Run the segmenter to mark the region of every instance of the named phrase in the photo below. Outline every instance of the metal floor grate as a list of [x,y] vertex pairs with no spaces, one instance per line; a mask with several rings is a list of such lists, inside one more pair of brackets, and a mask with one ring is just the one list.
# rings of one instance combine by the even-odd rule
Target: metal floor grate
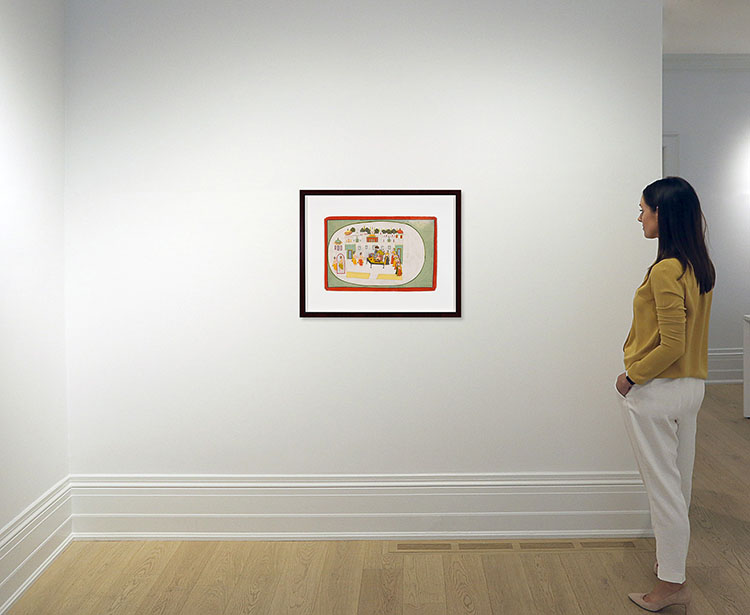
[[393,542],[389,543],[389,553],[406,553],[487,552],[519,553],[526,552],[599,551],[656,551],[653,539],[638,539],[612,539],[572,540],[510,540],[488,541],[441,541]]

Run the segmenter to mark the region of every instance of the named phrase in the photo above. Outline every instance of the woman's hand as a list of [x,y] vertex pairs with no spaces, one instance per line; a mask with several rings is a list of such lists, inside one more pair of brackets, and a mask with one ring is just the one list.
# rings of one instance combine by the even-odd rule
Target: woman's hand
[[632,386],[626,377],[626,372],[624,372],[617,377],[616,388],[621,395],[625,397],[629,391],[632,387]]

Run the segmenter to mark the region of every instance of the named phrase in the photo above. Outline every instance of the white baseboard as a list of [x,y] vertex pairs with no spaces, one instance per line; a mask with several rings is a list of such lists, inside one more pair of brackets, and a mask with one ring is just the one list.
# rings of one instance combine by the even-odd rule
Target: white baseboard
[[663,54],[663,70],[699,70],[746,71],[750,70],[750,54]]
[[742,383],[744,378],[743,365],[744,348],[719,348],[708,350],[708,377],[707,382],[714,384],[725,383]]
[[62,551],[72,539],[72,505],[69,487],[69,479],[65,478],[54,486],[33,504],[0,531],[0,614],[5,613],[18,598]]
[[651,536],[647,498],[638,473],[595,473],[459,475],[319,476],[130,476],[72,475],[71,490],[76,505],[72,531],[77,539],[202,539],[289,540],[477,538],[606,536]]

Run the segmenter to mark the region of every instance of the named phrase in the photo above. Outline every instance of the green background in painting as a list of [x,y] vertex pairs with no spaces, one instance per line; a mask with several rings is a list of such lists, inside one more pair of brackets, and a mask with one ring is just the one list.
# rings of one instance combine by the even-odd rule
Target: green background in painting
[[[363,218],[354,218],[350,219],[327,220],[326,239],[326,270],[329,288],[338,287],[370,288],[383,289],[388,288],[397,289],[415,287],[426,287],[431,288],[433,283],[433,274],[435,246],[435,220],[405,220],[397,218],[391,218],[384,220],[374,220]],[[425,250],[425,261],[422,269],[416,278],[405,284],[397,285],[379,285],[353,284],[337,278],[330,268],[327,261],[327,252],[330,241],[334,233],[343,228],[364,224],[383,224],[387,226],[388,222],[396,222],[400,224],[410,226],[418,232],[424,242]]]

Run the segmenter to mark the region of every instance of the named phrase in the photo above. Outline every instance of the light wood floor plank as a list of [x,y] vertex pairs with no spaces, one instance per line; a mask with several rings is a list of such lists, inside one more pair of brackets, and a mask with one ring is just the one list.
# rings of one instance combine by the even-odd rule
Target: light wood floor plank
[[532,596],[535,607],[538,613],[564,615],[583,615],[558,554],[524,553],[519,555],[528,581],[533,590]]
[[460,554],[443,554],[443,561],[446,601],[448,613],[457,615],[461,614],[492,615],[492,608],[490,604],[488,587],[480,556],[473,554]]
[[121,615],[133,609],[133,604],[139,603],[166,566],[180,544],[176,542],[132,542],[134,549],[130,558],[119,570],[114,570],[110,580],[104,582],[101,587],[101,591],[97,601],[89,608],[90,612],[105,615]]
[[[658,581],[653,574],[653,566],[655,559],[655,543],[654,551],[633,552],[629,551],[624,552],[598,553],[594,554],[593,563],[607,579],[608,583],[611,588],[610,601],[620,607],[624,606],[632,614],[639,612],[639,608],[628,599],[627,594],[637,592],[649,592]],[[593,610],[594,604],[584,603],[581,610],[586,614],[602,612]],[[664,615],[670,615],[670,611],[664,610]]]
[[282,563],[289,557],[285,552],[293,548],[294,543],[272,542],[262,543],[242,543],[248,552],[248,561],[240,576],[224,612],[228,615],[259,615],[270,613],[271,602],[277,590],[282,572]]
[[102,542],[94,546],[95,557],[87,562],[85,566],[80,566],[70,571],[70,575],[75,575],[69,591],[63,599],[59,601],[55,608],[56,615],[77,615],[83,612],[87,612],[103,595],[103,589],[114,574],[117,574],[132,556],[140,547],[138,543],[124,542]]
[[718,558],[717,564],[732,567],[741,575],[750,581],[750,559],[748,555],[750,551],[750,523],[739,518],[728,508],[723,508],[712,503],[704,504],[703,497],[699,492],[695,499],[695,506],[694,519],[700,516],[702,529],[706,530],[703,534],[699,534],[695,540],[696,544],[706,543],[709,548],[713,548]]
[[366,543],[365,552],[365,569],[363,570],[357,615],[401,615],[403,611],[403,556],[389,553],[387,543],[383,541],[374,541]]
[[182,615],[204,615],[210,613],[220,615],[225,612],[235,588],[238,584],[248,560],[252,553],[246,546],[247,542],[220,542],[207,563],[181,610]]
[[154,582],[144,598],[138,605],[136,612],[140,615],[179,615],[191,592],[206,565],[218,547],[218,542],[181,542],[162,572]]
[[[724,473],[728,472],[731,478],[747,485],[747,473],[745,463],[749,443],[743,438],[738,435],[744,430],[728,421],[724,422],[710,415],[706,418],[702,418],[698,428],[702,431],[698,445],[708,457],[713,457],[714,464],[720,464]],[[702,409],[701,414],[706,411]]]
[[441,554],[404,554],[403,559],[403,615],[447,615],[446,606],[445,581]]
[[394,578],[393,573],[382,569],[363,569],[357,615],[400,615],[404,609],[401,597],[402,584],[398,582],[401,578]]
[[536,612],[532,594],[521,559],[514,554],[500,554],[496,555],[482,555],[481,559],[488,588],[490,604],[493,613],[504,615],[532,615]]
[[338,541],[326,543],[326,550],[320,586],[314,610],[315,615],[351,615],[357,612],[365,553],[365,542],[359,541]]
[[721,615],[747,615],[750,611],[747,596],[743,597],[741,592],[737,589],[737,577],[721,567],[702,567],[691,571],[690,579],[694,594],[695,610],[698,613]]
[[385,559],[390,555],[389,550],[389,543],[386,541],[381,541],[367,541],[365,545],[364,564],[364,569],[381,569],[385,564]]
[[320,585],[326,550],[326,542],[297,542],[293,549],[285,551],[281,566],[281,578],[270,606],[270,613],[282,615],[290,614],[299,615],[311,615],[314,610],[318,587]]
[[[718,604],[722,604],[725,600],[746,613],[750,613],[750,576],[747,572],[750,562],[750,548],[740,549],[731,534],[723,534],[733,524],[723,525],[716,522],[716,517],[705,509],[703,510],[710,522],[704,525],[711,530],[693,534],[688,561],[688,571],[693,572],[700,578],[696,583],[708,598],[712,596],[715,587],[705,583],[715,578],[725,589],[721,594]],[[735,608],[727,604],[726,609]]]
[[630,606],[623,601],[615,589],[609,576],[603,567],[596,564],[605,559],[615,559],[619,554],[610,552],[593,554],[587,553],[581,553],[559,554],[568,581],[578,604],[584,614],[605,612],[609,615],[628,615],[632,613]]
[[[737,418],[750,424],[750,419],[746,419],[742,416],[743,412],[743,383],[734,383],[732,384],[715,385],[709,384],[706,387],[706,391],[705,402],[711,406],[710,410],[712,414],[717,414],[728,419],[733,420]],[[750,432],[746,431],[744,433],[750,441]]]

